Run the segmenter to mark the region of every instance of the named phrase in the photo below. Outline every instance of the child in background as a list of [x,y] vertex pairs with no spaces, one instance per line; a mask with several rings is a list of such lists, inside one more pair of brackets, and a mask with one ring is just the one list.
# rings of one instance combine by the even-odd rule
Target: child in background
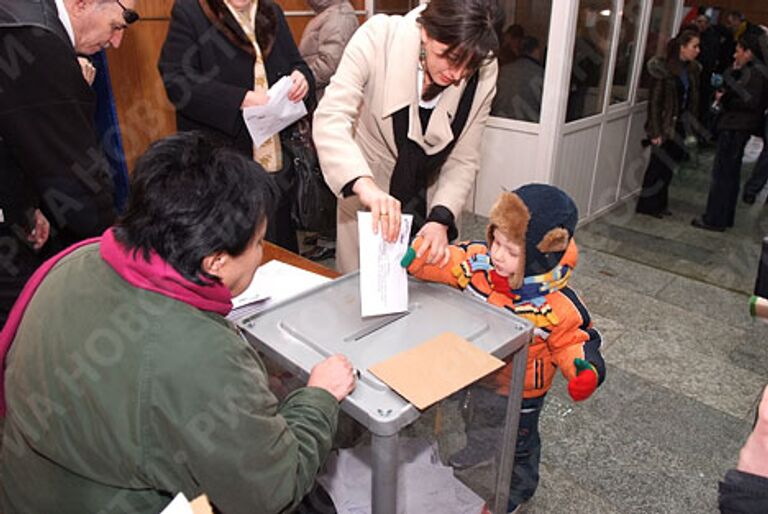
[[[575,402],[589,397],[605,379],[605,365],[600,353],[601,337],[592,326],[590,316],[580,299],[568,285],[578,257],[578,250],[572,238],[578,219],[577,209],[572,199],[557,187],[541,184],[529,184],[514,191],[501,194],[491,211],[486,243],[476,242],[451,245],[449,263],[443,267],[426,264],[426,256],[417,256],[421,241],[417,238],[402,262],[411,274],[424,280],[448,284],[531,321],[535,327],[534,337],[529,346],[525,385],[508,506],[511,513],[533,496],[538,484],[541,443],[538,430],[539,413],[558,367],[568,381],[568,392]],[[511,369],[510,364],[483,380],[483,384],[471,389],[475,413],[467,427],[467,445],[448,460],[454,468],[468,468],[490,460],[498,450],[497,440],[491,435],[493,428],[503,426]]]

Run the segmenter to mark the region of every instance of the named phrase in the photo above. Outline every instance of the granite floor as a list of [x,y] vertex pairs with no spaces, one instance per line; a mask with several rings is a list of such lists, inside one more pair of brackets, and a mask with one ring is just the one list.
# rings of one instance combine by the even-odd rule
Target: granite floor
[[[704,152],[677,172],[670,191],[672,216],[661,220],[634,214],[633,200],[577,230],[576,238],[582,253],[572,283],[591,311],[595,325],[602,333],[609,378],[592,398],[577,405],[569,400],[563,379],[557,379],[541,417],[543,448],[540,486],[535,497],[522,510],[527,513],[717,513],[717,480],[736,463],[738,452],[749,431],[759,393],[768,380],[768,326],[750,319],[747,302],[755,279],[761,238],[768,233],[768,215],[764,209],[765,191],[754,206],[739,205],[735,227],[724,233],[712,233],[690,227],[690,220],[704,210],[713,153]],[[464,238],[484,238],[485,218],[466,214],[461,224]]]

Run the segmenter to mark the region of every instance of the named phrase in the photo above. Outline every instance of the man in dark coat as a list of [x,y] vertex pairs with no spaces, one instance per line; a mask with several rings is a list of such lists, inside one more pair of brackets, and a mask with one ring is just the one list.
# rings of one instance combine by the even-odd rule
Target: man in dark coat
[[535,37],[527,36],[522,39],[520,46],[521,55],[515,60],[500,67],[497,82],[497,93],[491,108],[491,115],[538,123],[540,116],[542,94],[544,75],[544,69],[541,63],[541,45]]
[[721,232],[734,224],[735,207],[737,202],[740,183],[740,172],[744,149],[751,135],[763,131],[763,115],[768,97],[768,75],[760,48],[759,39],[753,35],[747,34],[738,41],[736,48],[733,67],[727,70],[724,79],[724,90],[716,94],[724,109],[717,122],[718,138],[710,188],[705,213],[692,221],[692,225],[699,228]]
[[27,279],[46,255],[81,239],[98,235],[113,222],[114,214],[112,181],[98,140],[94,119],[96,99],[84,76],[76,56],[93,54],[109,46],[119,46],[125,27],[139,17],[133,9],[134,0],[0,0],[0,45],[3,65],[0,69],[0,325],[4,324],[7,314]]

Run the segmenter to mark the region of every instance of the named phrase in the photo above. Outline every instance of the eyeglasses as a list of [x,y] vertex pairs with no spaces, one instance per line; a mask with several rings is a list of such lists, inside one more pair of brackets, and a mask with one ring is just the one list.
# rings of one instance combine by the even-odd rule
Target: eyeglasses
[[122,11],[123,18],[126,24],[126,25],[130,25],[139,20],[141,16],[135,10],[127,8],[122,4],[120,0],[116,0],[117,4],[121,7]]

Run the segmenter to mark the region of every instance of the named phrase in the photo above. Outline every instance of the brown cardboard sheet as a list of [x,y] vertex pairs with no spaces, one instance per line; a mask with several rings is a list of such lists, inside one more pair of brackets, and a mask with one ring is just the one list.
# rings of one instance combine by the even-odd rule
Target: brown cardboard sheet
[[485,352],[454,333],[446,332],[415,347],[400,353],[369,368],[369,371],[418,408],[422,410],[500,368],[504,365],[503,361]]

